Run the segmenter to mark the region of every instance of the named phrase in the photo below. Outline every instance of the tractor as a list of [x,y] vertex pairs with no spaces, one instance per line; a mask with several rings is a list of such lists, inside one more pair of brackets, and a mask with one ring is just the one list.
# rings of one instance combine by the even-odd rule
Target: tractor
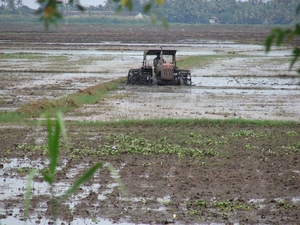
[[[176,65],[176,54],[177,50],[168,49],[164,49],[160,48],[161,49],[152,49],[144,50],[144,54],[142,63],[142,67],[138,69],[130,69],[128,73],[127,84],[150,85],[191,85],[192,81],[191,80],[191,74],[189,70],[185,70],[179,69]],[[157,56],[153,61],[153,65],[147,60],[147,56]],[[171,58],[168,64],[164,58],[164,56]]]

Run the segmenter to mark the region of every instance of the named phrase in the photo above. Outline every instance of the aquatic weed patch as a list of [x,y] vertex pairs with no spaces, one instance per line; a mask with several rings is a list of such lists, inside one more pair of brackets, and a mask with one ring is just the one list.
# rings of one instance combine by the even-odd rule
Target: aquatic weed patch
[[271,135],[264,132],[255,132],[252,130],[236,130],[238,131],[234,131],[230,133],[231,137],[236,137],[240,138],[241,137],[250,137],[254,138],[263,137],[269,135]]
[[209,200],[209,201],[201,199],[197,199],[195,200],[190,200],[185,203],[187,207],[188,213],[191,216],[197,218],[197,220],[202,221],[212,221],[215,219],[224,219],[226,220],[234,215],[238,214],[239,212],[246,211],[257,210],[258,206],[241,201],[229,200],[222,201],[212,200],[214,201]]
[[4,60],[7,59],[29,59],[27,60],[32,59],[44,59],[48,56],[42,55],[44,54],[30,53],[26,53],[20,52],[18,53],[10,53],[0,54],[0,59]]
[[176,154],[179,158],[183,158],[188,156],[193,158],[206,157],[214,157],[219,155],[218,151],[212,148],[202,148],[204,149],[186,147],[176,144],[172,143],[172,140],[168,140],[165,136],[154,141],[150,141],[142,137],[138,137],[135,133],[127,135],[120,135],[110,134],[105,137],[100,146],[96,149],[84,149],[84,151],[73,149],[72,153],[76,155],[96,156],[105,155],[109,155],[113,156],[127,153],[134,155],[138,154],[145,155],[171,154]]

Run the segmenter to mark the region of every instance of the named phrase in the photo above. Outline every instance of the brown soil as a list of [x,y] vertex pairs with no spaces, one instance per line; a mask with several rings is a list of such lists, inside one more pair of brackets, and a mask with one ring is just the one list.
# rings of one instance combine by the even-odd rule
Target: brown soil
[[[25,45],[35,47],[35,43],[38,42],[40,46],[43,43],[97,43],[101,44],[101,42],[112,41],[128,43],[175,43],[179,41],[215,40],[222,41],[232,41],[238,43],[256,43],[260,44],[264,42],[265,37],[270,33],[271,26],[251,26],[229,25],[225,26],[215,25],[184,25],[170,26],[169,31],[160,26],[126,26],[116,25],[112,26],[99,24],[90,26],[86,24],[78,25],[61,25],[57,28],[51,28],[49,32],[45,32],[42,24],[34,25],[18,25],[10,26],[6,24],[0,24],[1,33],[0,36],[0,40],[12,41],[18,43],[6,43],[7,46],[14,47]],[[51,49],[56,48],[60,49],[60,45],[53,46],[52,44]]]
[[[169,223],[182,224],[218,223],[225,224],[298,224],[300,205],[299,139],[300,129],[298,124],[276,126],[272,125],[258,125],[238,123],[203,123],[187,124],[183,127],[176,125],[154,125],[120,126],[79,126],[67,124],[70,152],[62,147],[59,170],[56,180],[66,186],[74,181],[71,173],[76,171],[75,177],[97,162],[109,162],[117,169],[126,192],[126,197],[119,189],[106,166],[70,198],[69,203],[77,203],[72,207],[68,204],[58,205],[58,218],[65,223],[70,223],[74,220],[80,218],[80,224],[92,223],[91,219],[108,219],[114,222],[141,224],[165,224]],[[269,32],[269,28],[263,27],[205,26],[195,29],[196,26],[182,26],[171,28],[174,33],[170,34],[160,28],[150,27],[151,33],[147,32],[141,28],[132,28],[95,26],[86,28],[82,26],[63,26],[47,35],[41,26],[9,26],[0,24],[0,40],[10,40],[0,44],[0,48],[26,48],[31,46],[48,48],[42,43],[37,46],[33,43],[37,39],[42,42],[91,42],[112,41],[153,42],[157,41],[172,42],[190,39],[204,39],[244,41],[249,42],[260,40]],[[204,149],[212,149],[218,152],[218,156],[207,154],[200,158],[194,159],[190,157],[179,159],[177,155],[158,154],[149,156],[141,155],[123,154],[113,157],[84,154],[85,149],[96,149],[102,144],[101,139],[110,134],[130,134],[137,131],[137,137],[142,137],[154,142],[166,136],[169,143],[176,143],[185,148],[188,144],[175,137],[179,134],[198,137],[200,142],[204,140],[208,141]],[[11,178],[24,179],[22,173],[14,171],[21,166],[22,160],[33,161],[40,160],[40,164],[45,165],[46,156],[40,151],[34,151],[25,147],[45,144],[46,132],[31,126],[4,124],[0,128],[0,160],[1,188],[14,190],[14,184],[4,183]],[[45,194],[43,189],[36,189],[33,196],[30,209],[32,223],[45,223],[51,218],[51,207],[49,193]],[[23,219],[23,195],[25,187],[22,187],[18,196],[1,198],[1,219],[14,218]],[[250,135],[234,137],[230,134],[241,131],[253,131]],[[85,48],[85,46],[73,46],[69,47],[52,44],[50,48]],[[7,164],[17,158],[17,166],[13,169]],[[203,146],[198,143],[192,147],[202,150]],[[85,193],[85,190],[96,184],[99,185]],[[35,178],[35,184],[39,183],[41,178]],[[154,32],[160,31],[165,35],[158,35]],[[148,136],[156,131],[156,135]],[[89,32],[93,27],[93,34]]]
[[[75,207],[70,208],[69,204],[63,204],[58,207],[58,218],[69,223],[76,218],[107,218],[115,222],[126,221],[138,224],[143,224],[173,222],[173,214],[176,214],[175,224],[190,224],[203,222],[253,224],[297,224],[299,220],[299,183],[300,179],[299,170],[299,147],[293,150],[282,147],[292,145],[298,141],[300,130],[298,125],[274,126],[261,126],[246,124],[217,124],[205,123],[167,126],[116,126],[112,127],[90,126],[77,126],[67,125],[71,151],[66,152],[62,146],[60,162],[60,169],[57,175],[57,182],[67,185],[75,180],[71,178],[71,170],[81,174],[90,166],[97,162],[109,162],[118,170],[122,182],[125,188],[126,196],[118,188],[107,167],[100,169],[99,173],[73,195],[67,203],[76,203]],[[110,134],[129,134],[138,130],[136,137],[145,137],[157,129],[157,137],[150,137],[149,140],[157,140],[164,135],[170,143],[177,143],[176,137],[172,140],[172,134],[177,134],[181,136],[189,132],[198,137],[197,142],[211,140],[211,144],[203,149],[213,149],[218,152],[218,156],[208,154],[200,158],[194,159],[187,157],[179,159],[177,155],[170,155],[160,154],[151,156],[124,154],[112,157],[102,156],[95,156],[90,153],[85,154],[86,149],[97,149],[101,144],[102,138]],[[23,146],[26,139],[27,146],[35,146],[36,140],[45,138],[45,133],[29,127],[1,127],[1,158],[9,162],[11,158],[19,158],[19,167],[23,159],[31,160],[44,159],[44,154],[40,151],[33,151]],[[45,222],[51,218],[50,196],[42,193],[46,190],[38,189],[33,196],[31,207],[31,218],[36,218],[34,214],[38,212]],[[23,198],[9,198],[2,201],[6,213],[4,217],[9,216],[13,208],[23,207]],[[5,184],[5,179],[21,176],[3,167],[1,171]],[[238,137],[238,131],[252,131],[254,135]],[[299,134],[293,137],[286,134],[294,130]],[[22,212],[20,211],[13,216],[22,219]],[[40,212],[38,208],[46,208],[46,213]],[[41,181],[38,177],[35,181],[34,187]],[[206,201],[206,206],[201,205],[199,201]],[[201,144],[193,146],[202,150]],[[231,136],[232,132],[236,132],[237,137]],[[181,141],[181,147],[187,146]],[[106,196],[99,200],[97,196]],[[188,143],[192,138],[186,137]],[[100,187],[91,188],[94,184]],[[173,133],[164,133],[169,130]],[[58,184],[58,193],[61,188]]]

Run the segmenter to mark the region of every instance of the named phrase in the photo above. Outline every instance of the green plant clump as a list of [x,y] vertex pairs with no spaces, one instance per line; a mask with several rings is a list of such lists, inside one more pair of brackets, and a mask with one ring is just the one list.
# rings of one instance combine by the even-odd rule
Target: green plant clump
[[[102,163],[97,163],[93,166],[87,170],[87,172],[77,179],[71,187],[61,196],[57,199],[55,196],[55,179],[57,167],[59,156],[59,145],[60,135],[62,131],[65,135],[65,130],[64,125],[61,114],[57,113],[56,121],[54,125],[48,114],[46,122],[48,134],[48,150],[50,162],[49,167],[40,171],[44,180],[50,185],[50,190],[52,197],[51,196],[52,214],[53,219],[56,223],[56,211],[57,205],[63,202],[72,194],[95,173],[98,168],[102,167]],[[29,215],[30,193],[31,191],[31,184],[34,176],[37,171],[38,170],[34,169],[30,171],[28,181],[25,197],[25,221],[28,219]]]
[[188,148],[182,147],[177,144],[173,144],[172,141],[168,141],[167,138],[161,138],[152,142],[144,138],[138,137],[134,134],[127,135],[121,135],[109,134],[105,139],[103,144],[96,149],[85,149],[85,151],[75,150],[77,149],[72,150],[72,153],[76,155],[78,154],[87,156],[88,154],[93,156],[98,155],[116,155],[125,153],[134,154],[150,155],[165,154],[177,154],[179,158],[183,158],[189,156],[194,158],[205,157],[214,157],[219,155],[218,151],[211,148],[202,149],[194,148]]

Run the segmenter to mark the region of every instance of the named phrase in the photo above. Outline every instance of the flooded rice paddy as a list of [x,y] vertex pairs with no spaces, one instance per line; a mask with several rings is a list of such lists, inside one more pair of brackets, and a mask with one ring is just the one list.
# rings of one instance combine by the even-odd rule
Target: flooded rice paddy
[[[172,86],[156,87],[148,87],[126,86],[111,94],[109,101],[105,101],[105,106],[95,105],[89,105],[65,116],[69,120],[102,120],[165,117],[188,118],[235,118],[289,120],[299,120],[299,105],[297,101],[299,94],[299,79],[296,70],[288,71],[291,49],[284,48],[275,50],[266,55],[262,45],[243,45],[228,43],[213,43],[204,44],[178,44],[178,60],[191,56],[200,55],[215,56],[203,65],[191,67],[193,87],[176,87]],[[154,45],[123,44],[112,50],[98,50],[93,48],[89,50],[64,50],[60,51],[42,50],[10,50],[2,51],[2,54],[19,55],[14,59],[0,60],[1,82],[0,96],[2,100],[0,107],[4,110],[14,110],[22,104],[39,99],[57,98],[97,84],[117,78],[126,76],[129,68],[140,68],[142,60],[143,50]],[[166,45],[166,47],[175,47],[175,45]],[[119,97],[114,101],[114,95]],[[120,96],[128,96],[120,99]]]
[[[165,47],[178,49],[178,60],[192,56],[213,56],[209,62],[191,68],[193,85],[188,87],[184,86],[141,86],[121,85],[119,90],[111,92],[109,96],[100,103],[88,105],[64,115],[65,120],[88,121],[104,121],[128,119],[173,118],[233,118],[300,121],[300,106],[299,101],[300,93],[299,78],[295,70],[288,71],[291,49],[285,48],[279,48],[266,55],[261,45],[255,45],[235,44],[230,42],[215,42],[197,43],[165,44]],[[142,60],[142,49],[157,46],[152,44],[135,44],[113,43],[108,42],[103,44],[101,48],[89,44],[90,50],[41,50],[37,47],[33,49],[13,49],[0,51],[1,55],[11,55],[0,60],[0,111],[15,111],[22,104],[41,99],[56,99],[100,83],[126,76],[129,68],[140,68]],[[65,204],[74,211],[81,210],[80,216],[72,218],[70,210],[65,216],[61,216],[57,224],[102,224],[107,225],[116,223],[128,225],[126,215],[124,221],[117,219],[104,219],[93,214],[84,215],[84,206],[80,200],[85,199],[93,204],[95,209],[100,210],[100,203],[117,210],[116,202],[112,202],[105,196],[113,196],[115,201],[128,201],[128,207],[122,210],[129,211],[138,206],[130,204],[128,199],[114,195],[118,186],[113,178],[102,185],[98,174],[93,179],[93,183],[82,187],[79,192],[72,201]],[[23,195],[26,184],[26,176],[19,177],[22,168],[35,168],[42,169],[48,163],[41,159],[33,160],[25,159],[1,159],[0,201],[10,199],[12,203]],[[173,214],[168,210],[172,187],[167,187],[168,191],[164,192],[159,196],[144,198],[140,197],[129,199],[146,211],[158,212],[163,221],[173,222]],[[68,164],[68,160],[64,160],[58,171],[64,173],[63,178],[57,184],[57,193],[61,193],[67,189],[68,180],[81,173],[88,163],[78,162],[76,168],[64,169]],[[47,202],[49,199],[45,197],[46,200],[33,201],[37,209],[30,217],[28,224],[47,224],[50,220],[40,216],[48,210]],[[1,224],[24,224],[22,207],[19,203],[8,212],[4,212],[7,216],[1,219]],[[49,195],[49,186],[38,178],[33,183],[33,194],[42,197]],[[245,201],[263,209],[270,199],[256,197]],[[299,179],[299,170],[292,169],[285,173]],[[295,204],[299,204],[300,200],[298,195],[294,195],[287,199]],[[157,208],[148,209],[145,205],[146,201],[155,202]],[[149,191],[152,187],[146,182],[141,184],[142,191]],[[138,177],[145,180],[152,174],[150,170]],[[167,181],[174,179],[175,175],[168,171],[166,177]],[[131,165],[121,165],[117,171],[125,173],[123,167],[127,168]],[[274,204],[281,201],[280,196],[275,196]],[[262,190],[267,185],[261,177]],[[177,205],[181,209],[187,211],[186,205]],[[239,224],[238,220],[231,220],[232,224]],[[6,208],[2,204],[0,208]],[[182,224],[179,220],[176,224]]]

